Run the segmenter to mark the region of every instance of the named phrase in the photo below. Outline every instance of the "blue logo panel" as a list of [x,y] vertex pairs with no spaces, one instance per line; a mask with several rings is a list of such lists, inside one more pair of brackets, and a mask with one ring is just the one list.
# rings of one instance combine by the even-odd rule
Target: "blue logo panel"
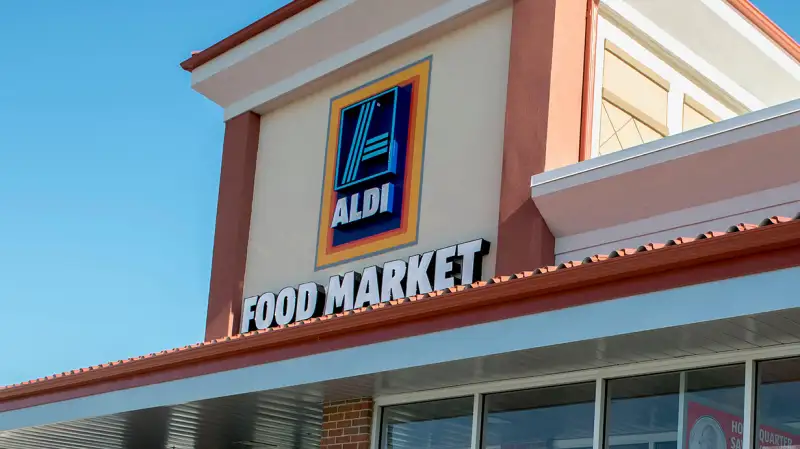
[[340,138],[338,147],[335,190],[340,191],[386,175],[396,175],[398,171],[398,147],[405,149],[408,123],[410,88],[395,87],[377,95],[350,106],[341,111],[340,129]]
[[[334,190],[338,199],[390,182],[395,186],[392,191],[394,210],[403,210],[403,195],[405,184],[406,162],[411,106],[412,84],[397,86],[342,109],[336,161],[336,172]],[[345,225],[333,230],[333,247],[395,229],[401,226],[401,214],[384,214],[349,226]]]

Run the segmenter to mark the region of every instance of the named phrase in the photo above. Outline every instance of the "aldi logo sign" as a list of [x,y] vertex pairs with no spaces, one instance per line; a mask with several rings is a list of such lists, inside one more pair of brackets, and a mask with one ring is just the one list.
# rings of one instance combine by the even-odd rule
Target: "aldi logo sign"
[[415,243],[417,239],[421,182],[431,58],[427,58],[333,99],[332,98],[327,146],[315,269],[319,269]]
[[[409,114],[411,85],[402,88],[396,87],[343,109],[340,118],[340,136],[337,151],[336,185],[334,190],[340,191],[385,175],[397,175],[398,146],[406,147],[407,131],[406,118]],[[396,128],[399,123],[401,132],[396,133]],[[398,120],[398,105],[400,109],[400,120]]]

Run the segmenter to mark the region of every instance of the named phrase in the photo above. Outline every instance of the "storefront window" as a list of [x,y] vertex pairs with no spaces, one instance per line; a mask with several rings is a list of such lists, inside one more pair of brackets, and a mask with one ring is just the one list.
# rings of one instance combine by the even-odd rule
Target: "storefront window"
[[486,396],[483,441],[482,446],[487,449],[586,449],[592,447],[595,388],[594,383],[583,384],[495,394]]
[[771,449],[781,447],[787,447],[800,445],[800,358],[793,358],[759,363],[758,367],[759,377],[756,400],[756,418],[757,430],[754,436],[756,440],[754,447],[761,449]]
[[613,449],[676,449],[680,438],[683,449],[740,449],[744,411],[744,365],[731,366],[611,380],[608,384],[608,403],[606,427],[606,447]]
[[473,410],[473,397],[452,399],[388,407],[383,410],[382,439],[381,448],[386,449],[469,449],[471,445]]

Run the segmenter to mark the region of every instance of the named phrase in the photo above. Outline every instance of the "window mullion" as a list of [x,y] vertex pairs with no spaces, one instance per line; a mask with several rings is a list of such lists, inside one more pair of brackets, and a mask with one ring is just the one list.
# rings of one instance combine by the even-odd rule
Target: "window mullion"
[[592,127],[592,137],[591,158],[595,157],[599,155],[600,139],[600,127],[602,111],[602,103],[603,79],[605,59],[605,41],[604,28],[598,23],[598,36],[596,46],[595,65],[594,90],[593,107],[594,109],[592,117],[593,122]]
[[472,434],[471,439],[471,449],[480,449],[482,437],[482,429],[484,418],[484,395],[478,393],[474,395],[473,406]]
[[747,359],[745,366],[744,405],[743,427],[742,438],[742,449],[753,449],[754,445],[755,416],[756,400],[757,376],[757,363],[752,359]]
[[382,415],[384,407],[374,405],[371,429],[370,447],[373,449],[379,449],[385,444],[386,438],[382,422]]
[[605,429],[606,393],[606,380],[602,378],[597,378],[595,386],[595,405],[594,416],[593,439],[592,449],[603,449],[605,445]]
[[673,84],[668,92],[667,109],[667,126],[669,135],[680,134],[683,130],[683,107],[685,99],[685,94],[683,90]]
[[686,383],[687,379],[687,372],[683,370],[680,374],[679,399],[679,408],[677,440],[676,445],[677,449],[690,449],[688,448],[684,448],[684,444],[687,424],[686,419],[687,406],[686,403],[686,395],[687,387]]

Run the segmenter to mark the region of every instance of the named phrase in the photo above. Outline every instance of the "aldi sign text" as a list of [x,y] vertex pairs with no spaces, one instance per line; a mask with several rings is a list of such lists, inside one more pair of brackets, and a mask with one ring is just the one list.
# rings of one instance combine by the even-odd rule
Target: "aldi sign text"
[[330,277],[326,286],[311,282],[296,286],[285,287],[276,293],[269,292],[244,299],[240,332],[244,333],[255,330],[290,324],[294,322],[355,309],[460,285],[468,285],[480,279],[483,258],[489,251],[490,244],[486,240],[479,239],[412,256],[405,260],[395,260],[387,262],[381,266],[368,266],[359,273],[353,271]]

